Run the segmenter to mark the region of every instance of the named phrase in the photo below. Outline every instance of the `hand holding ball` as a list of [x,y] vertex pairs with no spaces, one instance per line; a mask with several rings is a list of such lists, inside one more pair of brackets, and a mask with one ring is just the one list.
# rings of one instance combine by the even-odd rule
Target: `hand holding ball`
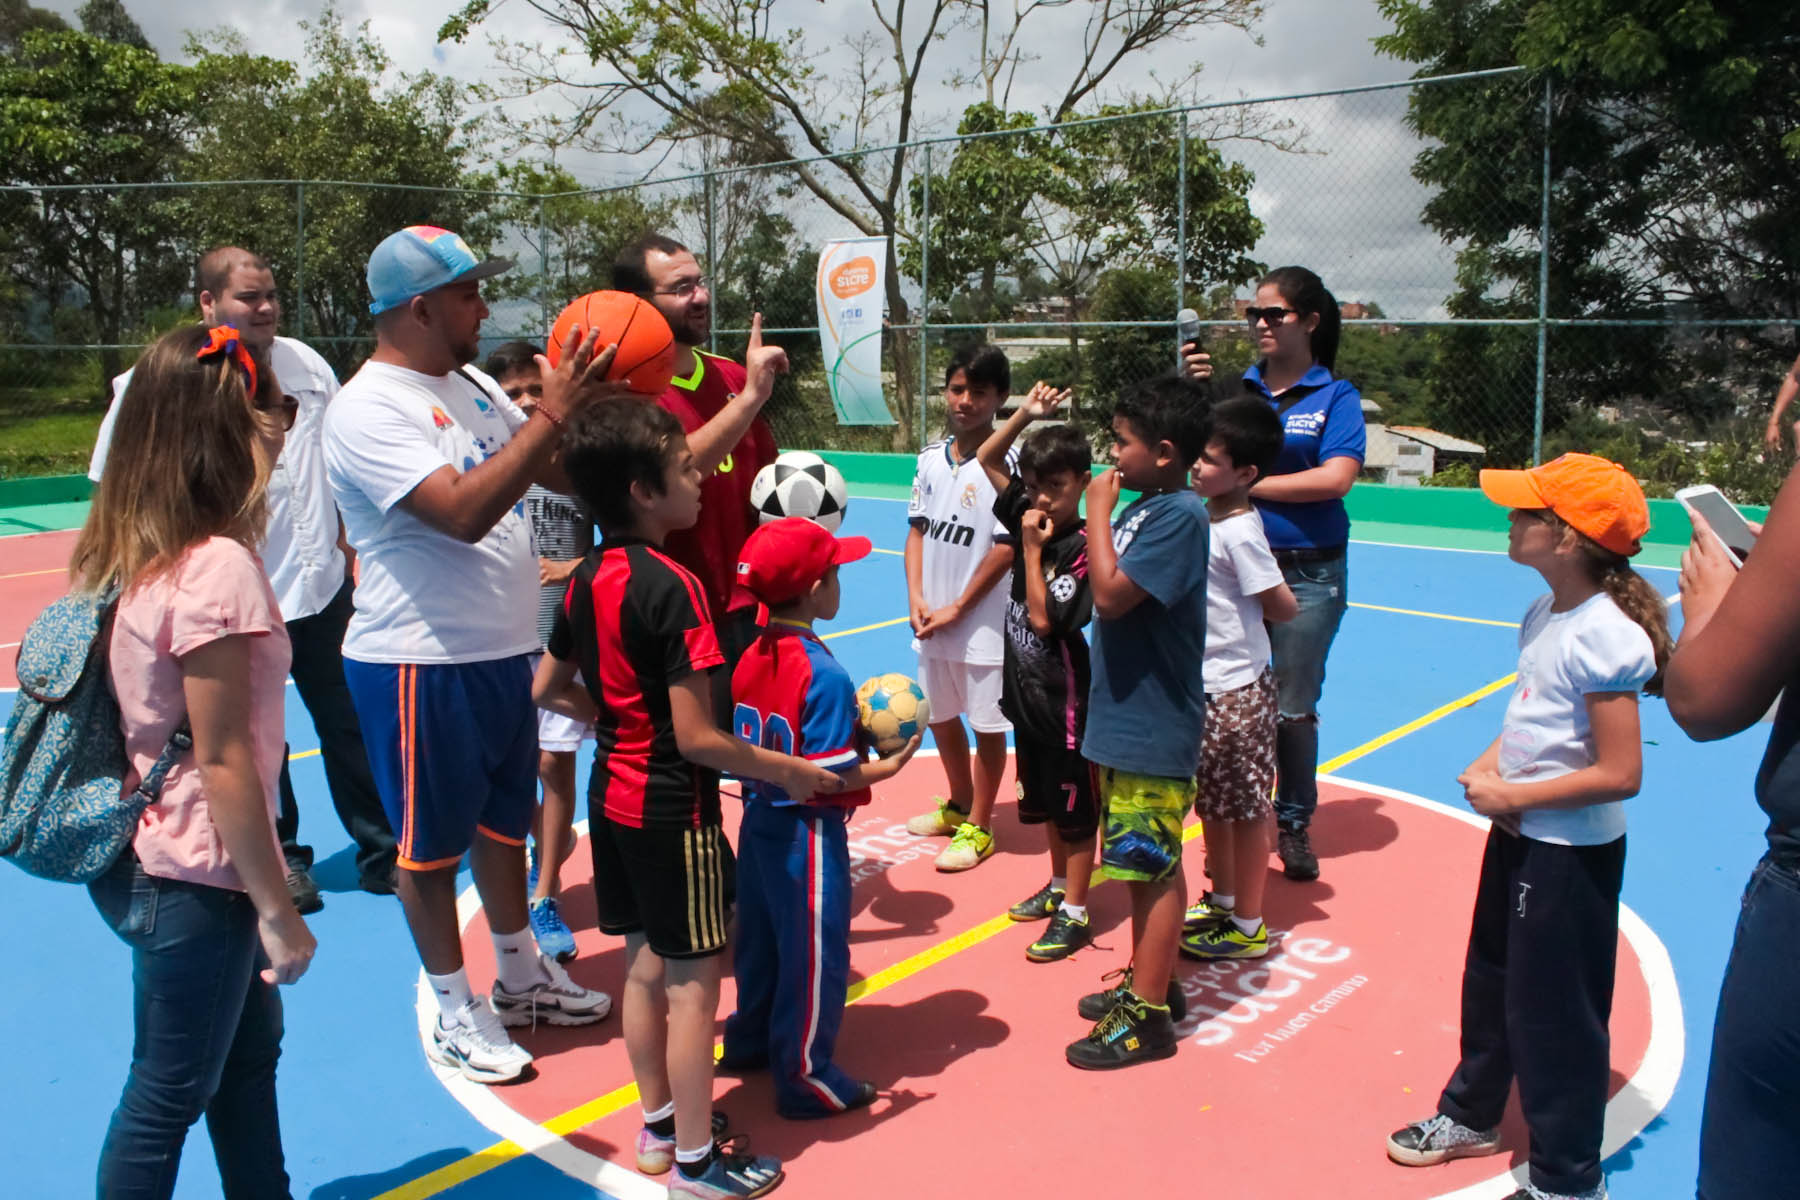
[[616,344],[616,355],[604,378],[622,384],[646,398],[656,398],[667,388],[674,373],[676,349],[671,330],[662,315],[646,301],[628,293],[602,289],[576,298],[559,315],[550,330],[546,354],[553,368],[560,363],[564,352],[577,344],[571,334],[575,327],[599,330],[597,349]]
[[860,723],[869,735],[878,754],[887,757],[899,752],[914,736],[923,734],[929,723],[929,705],[919,685],[904,674],[889,673],[868,679],[856,692]]

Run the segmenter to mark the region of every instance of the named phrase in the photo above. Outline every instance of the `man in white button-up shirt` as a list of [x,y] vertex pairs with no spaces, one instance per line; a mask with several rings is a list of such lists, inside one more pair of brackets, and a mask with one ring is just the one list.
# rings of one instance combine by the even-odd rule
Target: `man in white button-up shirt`
[[[196,295],[205,325],[234,325],[254,353],[267,356],[283,393],[298,400],[298,413],[268,485],[268,529],[260,552],[293,644],[292,678],[317,730],[328,785],[339,817],[357,845],[356,859],[362,888],[380,894],[392,893],[396,841],[380,804],[342,667],[342,643],[352,609],[349,569],[339,517],[326,476],[321,436],[326,407],[339,390],[336,376],[322,357],[300,341],[276,335],[281,309],[272,272],[265,260],[243,249],[226,245],[207,252],[196,265]],[[278,831],[288,863],[290,892],[302,914],[323,906],[311,873],[313,849],[298,842],[299,814],[285,759],[281,771]],[[114,418],[130,377],[129,371],[113,380],[113,401],[100,427],[88,474],[97,483],[109,452]]]

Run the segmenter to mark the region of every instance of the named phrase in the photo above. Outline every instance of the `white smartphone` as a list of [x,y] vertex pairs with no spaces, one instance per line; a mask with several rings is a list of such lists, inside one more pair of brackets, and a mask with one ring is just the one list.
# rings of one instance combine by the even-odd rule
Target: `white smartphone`
[[1722,492],[1709,484],[1683,488],[1675,493],[1675,498],[1691,513],[1698,513],[1708,524],[1718,540],[1737,565],[1741,566],[1754,544],[1756,537],[1739,511]]

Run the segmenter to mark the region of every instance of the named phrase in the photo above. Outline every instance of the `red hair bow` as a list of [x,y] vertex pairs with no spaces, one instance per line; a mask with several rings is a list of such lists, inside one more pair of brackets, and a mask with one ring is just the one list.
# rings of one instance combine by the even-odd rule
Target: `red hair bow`
[[209,342],[197,351],[196,358],[202,360],[220,357],[233,359],[246,375],[248,394],[254,398],[258,389],[258,370],[254,359],[243,342],[237,329],[230,325],[220,325],[209,329]]

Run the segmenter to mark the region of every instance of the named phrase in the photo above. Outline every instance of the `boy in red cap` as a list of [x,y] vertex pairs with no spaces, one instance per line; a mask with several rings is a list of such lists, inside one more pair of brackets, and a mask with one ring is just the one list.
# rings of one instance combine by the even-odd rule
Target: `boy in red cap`
[[1638,792],[1643,771],[1637,695],[1661,695],[1660,676],[1671,650],[1665,602],[1628,564],[1650,522],[1643,492],[1625,468],[1593,455],[1568,454],[1532,470],[1482,470],[1479,483],[1489,499],[1512,510],[1509,558],[1538,570],[1551,590],[1533,603],[1520,626],[1520,667],[1501,733],[1458,779],[1472,808],[1492,821],[1480,873],[1462,987],[1461,1056],[1432,1116],[1397,1131],[1387,1140],[1389,1158],[1414,1167],[1500,1150],[1498,1127],[1515,1076],[1529,1139],[1529,1182],[1508,1200],[1605,1200],[1600,1154],[1610,1070],[1608,1028],[1614,982],[1619,898],[1625,851],[1623,802]]
[[728,1069],[773,1068],[779,1113],[791,1119],[817,1118],[865,1107],[877,1096],[873,1084],[853,1079],[833,1062],[833,1050],[847,996],[851,886],[846,821],[851,809],[871,800],[870,786],[894,776],[919,748],[917,735],[892,757],[867,763],[852,680],[813,631],[813,622],[834,618],[840,603],[839,565],[867,557],[872,544],[864,537],[838,538],[808,519],[790,516],[761,526],[745,541],[736,580],[770,610],[769,624],[740,660],[732,678],[733,727],[738,737],[760,748],[795,755],[842,774],[844,791],[800,802],[772,784],[745,779],[743,816],[738,845],[738,907],[734,959],[739,1009],[726,1021],[722,1065]]

